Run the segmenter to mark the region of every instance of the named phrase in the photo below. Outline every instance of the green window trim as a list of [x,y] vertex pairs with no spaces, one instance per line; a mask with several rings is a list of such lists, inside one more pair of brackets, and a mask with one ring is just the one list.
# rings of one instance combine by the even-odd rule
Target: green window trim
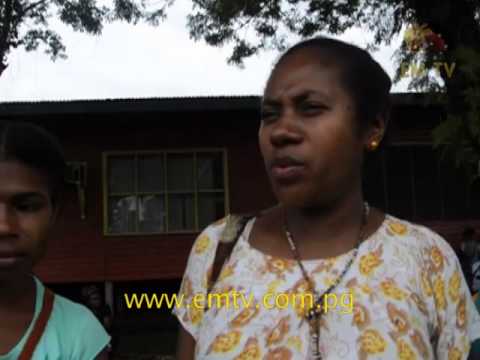
[[[206,224],[201,224],[199,213],[199,199],[203,195],[223,194],[224,215],[229,213],[228,163],[227,152],[225,148],[197,148],[193,149],[166,149],[151,151],[107,151],[102,153],[103,212],[103,236],[141,236],[171,234],[190,234],[200,232]],[[168,180],[168,156],[183,155],[192,156],[193,176],[193,188],[189,190],[170,190]],[[110,228],[111,223],[110,212],[111,199],[117,197],[134,197],[135,205],[135,231],[112,232]],[[165,214],[163,218],[163,231],[153,232],[141,231],[139,217],[140,201],[146,196],[158,196],[163,198],[163,206]],[[140,171],[139,158],[149,156],[158,156],[162,159],[163,187],[160,191],[139,191],[139,175]],[[109,166],[111,159],[119,159],[123,157],[133,159],[133,191],[110,192],[110,181]],[[223,188],[200,188],[198,174],[198,157],[205,154],[221,156],[221,176],[223,180],[222,184]],[[191,194],[193,211],[193,228],[180,230],[170,229],[171,217],[169,203],[172,197]]]

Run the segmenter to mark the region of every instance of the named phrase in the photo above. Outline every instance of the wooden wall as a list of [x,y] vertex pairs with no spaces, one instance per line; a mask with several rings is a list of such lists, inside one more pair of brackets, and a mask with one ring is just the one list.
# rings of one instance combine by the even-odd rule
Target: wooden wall
[[255,111],[225,113],[153,114],[143,116],[123,114],[121,119],[105,116],[78,118],[47,118],[37,121],[58,135],[64,146],[69,161],[86,161],[88,165],[87,194],[87,218],[81,221],[76,191],[72,189],[66,194],[65,203],[57,228],[49,244],[48,254],[36,268],[36,273],[48,283],[113,280],[111,281],[181,278],[191,246],[197,234],[129,236],[102,236],[103,209],[102,178],[102,152],[107,151],[149,150],[182,148],[227,147],[230,202],[230,212],[244,212],[272,205],[274,201],[263,166],[256,139],[258,122]]
[[[258,120],[258,110],[232,110],[231,111],[150,113],[123,114],[44,115],[29,119],[51,130],[62,140],[69,161],[86,161],[88,165],[87,202],[87,219],[81,221],[76,192],[72,190],[66,194],[64,210],[49,245],[48,254],[36,268],[36,273],[47,283],[64,283],[111,280],[120,281],[181,278],[191,246],[197,234],[106,237],[102,235],[103,208],[102,187],[102,152],[121,150],[152,150],[170,148],[226,147],[228,152],[228,175],[231,212],[246,212],[268,207],[274,203],[257,144]],[[390,125],[389,142],[428,142],[431,127],[441,117],[438,109],[415,106],[396,106]],[[456,244],[466,222],[437,221],[424,224],[443,234],[452,244]],[[480,221],[467,223],[480,227]]]

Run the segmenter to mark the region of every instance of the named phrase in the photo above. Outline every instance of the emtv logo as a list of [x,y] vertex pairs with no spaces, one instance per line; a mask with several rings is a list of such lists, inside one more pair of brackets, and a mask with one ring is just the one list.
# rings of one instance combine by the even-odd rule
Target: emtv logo
[[[435,33],[425,24],[423,25],[412,25],[406,29],[404,37],[405,44],[408,51],[415,53],[422,51],[428,51],[436,53],[443,53],[447,49],[447,45],[441,35]],[[423,75],[431,69],[424,64],[426,63],[400,63],[400,77],[404,77],[409,76],[414,77],[418,77]],[[455,69],[456,63],[439,62],[433,62],[433,67],[441,77],[443,71],[447,77],[451,78]]]

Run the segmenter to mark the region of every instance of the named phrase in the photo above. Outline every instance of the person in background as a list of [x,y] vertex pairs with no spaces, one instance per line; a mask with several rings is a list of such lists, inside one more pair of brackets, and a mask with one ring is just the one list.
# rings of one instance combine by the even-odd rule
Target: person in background
[[[480,341],[476,341],[472,346],[471,354],[470,355],[470,359],[475,360],[480,359]],[[474,302],[478,312],[480,312],[480,293],[477,289],[477,291],[473,297]]]
[[112,312],[109,306],[105,303],[104,298],[101,293],[100,288],[96,285],[92,284],[83,287],[81,291],[82,301],[93,313],[102,324],[107,331],[107,332],[111,333],[112,327]]
[[33,267],[45,255],[48,239],[53,228],[59,211],[66,167],[64,156],[58,141],[50,134],[35,125],[0,122],[0,360],[94,360],[107,360],[107,349],[110,337],[97,319],[86,307],[51,292],[33,273]]
[[472,262],[472,292],[477,294],[480,290],[480,234],[476,233],[475,233],[474,237],[475,243],[475,251]]
[[463,232],[459,250],[457,254],[462,270],[468,285],[471,292],[473,292],[473,269],[474,263],[479,254],[478,247],[478,243],[475,238],[475,230],[471,227],[466,227]]
[[113,333],[113,315],[111,309],[109,305],[105,303],[104,297],[101,293],[100,287],[94,284],[84,286],[81,290],[82,303],[86,305],[93,313],[96,317],[102,324],[110,336],[111,336],[111,340],[108,349],[110,359],[114,356],[114,352],[116,343],[116,339]]

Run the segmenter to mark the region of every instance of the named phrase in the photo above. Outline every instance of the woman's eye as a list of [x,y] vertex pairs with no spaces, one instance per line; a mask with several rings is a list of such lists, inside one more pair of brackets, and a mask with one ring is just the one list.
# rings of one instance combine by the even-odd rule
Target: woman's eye
[[266,123],[274,121],[277,116],[277,113],[273,111],[262,111],[261,114],[261,118],[262,122]]
[[302,104],[300,108],[303,113],[310,114],[317,114],[323,112],[326,108],[326,107],[320,104],[310,103],[304,103],[306,104]]
[[16,209],[21,212],[34,212],[40,210],[43,206],[43,204],[36,202],[28,202],[24,203],[20,203],[16,204]]

